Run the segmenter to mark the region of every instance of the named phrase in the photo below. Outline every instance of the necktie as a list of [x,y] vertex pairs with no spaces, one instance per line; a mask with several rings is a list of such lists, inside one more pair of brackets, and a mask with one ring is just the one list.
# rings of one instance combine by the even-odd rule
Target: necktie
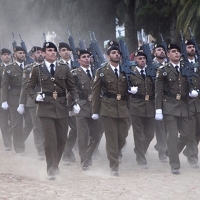
[[90,70],[88,68],[86,71],[88,76],[90,79],[91,81],[92,78],[90,72]]
[[116,68],[115,67],[114,72],[115,74],[118,79],[118,69]]
[[145,77],[144,70],[141,70],[141,75],[144,80],[145,80]]
[[176,71],[179,75],[179,66],[175,66]]
[[50,72],[52,76],[53,78],[55,73],[54,67],[54,64],[51,64],[50,67],[51,67]]
[[20,67],[23,71],[23,67],[22,66],[24,65],[20,64]]

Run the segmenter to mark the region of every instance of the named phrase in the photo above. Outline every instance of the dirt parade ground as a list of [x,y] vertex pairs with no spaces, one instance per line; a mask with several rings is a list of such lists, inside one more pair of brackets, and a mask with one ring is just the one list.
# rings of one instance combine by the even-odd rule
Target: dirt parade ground
[[26,143],[26,152],[24,157],[17,156],[13,150],[9,152],[4,151],[2,143],[2,139],[0,139],[0,156],[1,160],[0,167],[0,200],[200,200],[200,169],[193,169],[188,165],[187,160],[182,154],[180,155],[181,161],[181,175],[172,175],[170,172],[170,168],[168,163],[161,163],[158,159],[157,153],[154,149],[155,140],[152,142],[147,155],[149,169],[142,169],[136,164],[135,157],[133,150],[133,140],[132,131],[129,131],[129,135],[127,139],[127,144],[123,152],[123,156],[119,171],[119,177],[110,176],[110,173],[106,156],[105,147],[105,138],[103,137],[99,148],[100,152],[100,156],[93,160],[93,165],[91,166],[89,171],[82,171],[77,150],[75,150],[76,158],[77,161],[69,166],[64,166],[61,161],[59,168],[60,168],[60,174],[55,181],[49,181],[46,177],[46,162],[38,160],[33,141],[32,134],[28,139]]

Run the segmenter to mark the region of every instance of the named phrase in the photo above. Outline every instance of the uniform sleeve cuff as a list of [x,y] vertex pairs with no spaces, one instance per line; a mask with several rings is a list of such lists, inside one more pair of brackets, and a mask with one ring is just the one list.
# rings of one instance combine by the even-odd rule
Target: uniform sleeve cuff
[[162,114],[162,109],[156,109],[156,113],[158,114]]

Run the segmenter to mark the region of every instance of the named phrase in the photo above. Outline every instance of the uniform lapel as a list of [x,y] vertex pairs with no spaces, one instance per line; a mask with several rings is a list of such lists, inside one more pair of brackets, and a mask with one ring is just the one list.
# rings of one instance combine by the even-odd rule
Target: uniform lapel
[[44,73],[48,73],[51,77],[51,74],[48,69],[46,65],[45,64],[44,62],[41,66],[42,70],[46,72]]
[[83,69],[80,67],[79,66],[78,71],[81,77],[82,75],[83,77],[88,79],[89,81],[90,79]]
[[133,71],[135,72],[135,76],[142,80],[144,80],[136,67],[134,67]]
[[116,79],[118,78],[116,76],[110,65],[107,65],[106,70],[107,68],[107,74],[109,74],[110,75]]
[[53,76],[56,76],[62,69],[61,65],[57,62],[56,61],[56,66],[55,75]]
[[170,67],[173,72],[177,75],[178,75],[178,74],[174,66],[170,63]]
[[16,65],[15,69],[21,73],[23,72],[23,71],[17,63],[15,61],[14,65]]

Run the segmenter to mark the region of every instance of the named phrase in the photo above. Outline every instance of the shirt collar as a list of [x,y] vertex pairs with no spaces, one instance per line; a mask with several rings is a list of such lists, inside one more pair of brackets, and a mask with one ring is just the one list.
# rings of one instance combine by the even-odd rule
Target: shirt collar
[[24,62],[20,63],[17,61],[15,62],[20,66],[22,63],[22,68],[24,68]]
[[116,67],[115,67],[110,64],[111,67],[113,71],[116,69],[118,70],[119,73],[119,65]]
[[172,67],[178,66],[180,69],[180,62],[177,64],[173,64],[175,63],[169,62],[174,66]]
[[[137,66],[136,67],[139,72],[140,74],[142,69]],[[144,74],[146,74],[145,69],[146,69],[146,65],[143,69],[144,70]]]
[[191,62],[195,63],[195,58],[192,60],[188,59],[189,62],[191,63]]
[[91,67],[90,66],[87,68],[83,68],[85,67],[80,66],[83,70],[86,74],[87,73],[86,70],[90,70],[91,73]]
[[56,65],[56,61],[52,62],[54,63],[47,62],[49,61],[44,60],[45,64],[47,67],[48,68],[50,68],[50,65],[53,64],[54,64],[55,67]]

